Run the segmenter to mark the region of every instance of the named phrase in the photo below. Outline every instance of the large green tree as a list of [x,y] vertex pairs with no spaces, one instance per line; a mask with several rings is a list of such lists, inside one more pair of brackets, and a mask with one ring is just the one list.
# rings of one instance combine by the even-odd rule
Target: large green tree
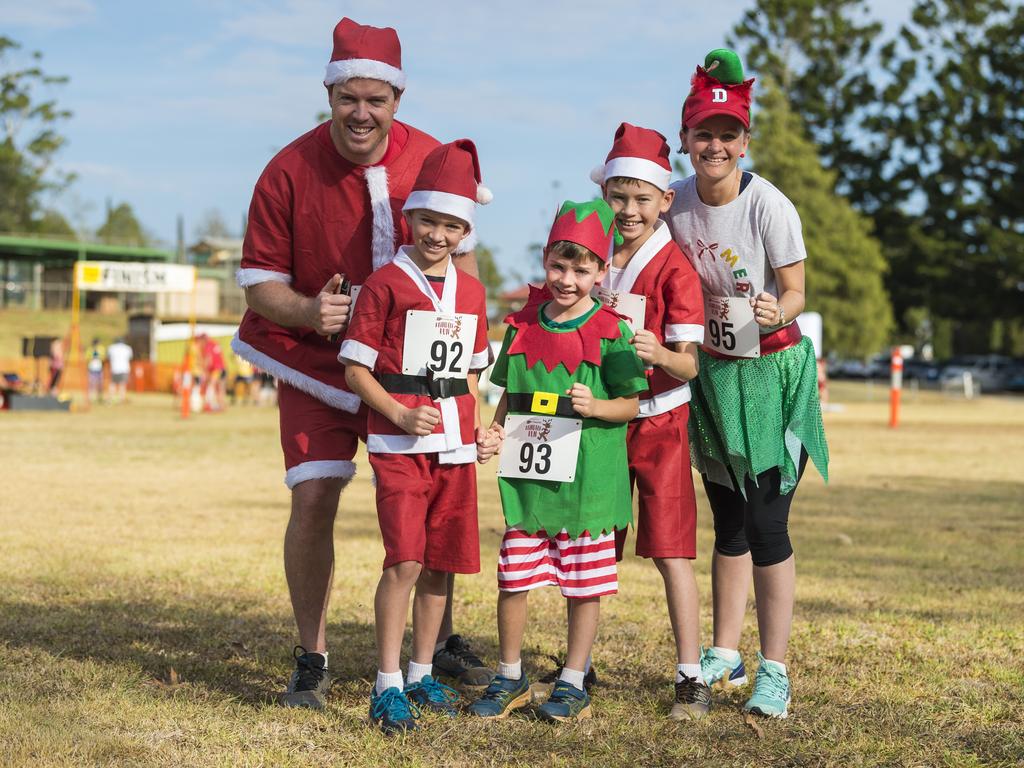
[[834,192],[835,173],[822,167],[800,117],[791,110],[781,90],[769,82],[762,84],[755,120],[757,134],[749,150],[756,171],[781,189],[794,204],[800,214],[808,257],[806,264],[807,309],[822,314],[825,352],[864,356],[878,351],[886,342],[892,326],[891,308],[882,283],[886,267],[879,242],[872,237],[870,220],[856,211],[848,201]]
[[20,47],[13,39],[0,35],[0,231],[27,232],[47,231],[51,224],[63,230],[66,221],[55,215],[46,216],[42,200],[46,193],[66,186],[72,178],[53,169],[53,159],[65,141],[56,128],[70,116],[70,112],[58,107],[56,100],[46,96],[54,87],[66,82],[68,78],[48,75],[40,67],[41,55],[38,51],[30,54],[31,64],[20,68],[12,61]]
[[917,308],[926,308],[930,315],[954,321],[956,347],[969,351],[1001,346],[1015,334],[996,332],[1021,324],[1024,313],[1024,103],[1024,6],[995,0],[917,0],[909,21],[881,53],[889,78],[883,94],[885,110],[865,122],[880,160],[860,204],[874,216],[880,238],[891,245],[892,293],[899,318]]
[[122,203],[114,207],[109,208],[106,219],[96,233],[97,238],[106,243],[131,246],[145,246],[150,244],[151,239],[128,203]]

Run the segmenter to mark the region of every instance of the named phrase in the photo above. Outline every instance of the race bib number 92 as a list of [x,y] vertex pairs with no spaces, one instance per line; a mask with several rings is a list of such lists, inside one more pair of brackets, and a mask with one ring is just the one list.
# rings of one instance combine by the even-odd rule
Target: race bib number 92
[[437,378],[467,378],[476,334],[477,316],[469,314],[428,312],[419,310],[408,310],[402,360],[403,366],[402,372],[407,375],[426,376],[429,369]]

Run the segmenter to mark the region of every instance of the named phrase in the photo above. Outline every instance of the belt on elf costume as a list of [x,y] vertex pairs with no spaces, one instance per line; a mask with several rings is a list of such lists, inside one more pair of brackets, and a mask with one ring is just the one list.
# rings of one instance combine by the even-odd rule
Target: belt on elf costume
[[419,376],[400,374],[380,374],[379,381],[382,387],[389,393],[428,396],[435,400],[469,394],[468,380],[460,378],[434,378],[432,372],[425,376]]
[[[792,323],[768,334],[761,335],[759,342],[761,357],[793,347],[800,343],[803,337],[802,333],[796,323]],[[706,347],[702,347],[703,351],[707,354],[718,359],[729,360],[742,360],[747,358],[738,357],[727,355]]]
[[533,413],[570,418],[582,418],[572,407],[571,398],[554,393],[542,392],[534,392],[532,393],[507,393],[506,397],[507,407],[510,412],[525,413]]

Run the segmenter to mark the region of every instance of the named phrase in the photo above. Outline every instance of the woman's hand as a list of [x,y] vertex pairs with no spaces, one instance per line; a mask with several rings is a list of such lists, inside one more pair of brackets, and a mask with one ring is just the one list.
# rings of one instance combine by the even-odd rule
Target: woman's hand
[[755,321],[758,325],[765,327],[772,327],[780,325],[784,322],[785,318],[778,299],[767,292],[762,292],[749,300],[754,311]]

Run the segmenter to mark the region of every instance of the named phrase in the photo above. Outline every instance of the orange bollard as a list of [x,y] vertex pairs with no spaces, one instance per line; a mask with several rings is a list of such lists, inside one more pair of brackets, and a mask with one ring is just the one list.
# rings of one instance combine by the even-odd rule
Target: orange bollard
[[890,409],[889,427],[894,428],[898,427],[899,417],[900,399],[902,386],[903,366],[903,358],[901,353],[899,347],[892,347],[891,368]]
[[181,399],[181,417],[186,420],[189,417],[192,385],[192,376],[190,371],[185,371],[182,376]]

